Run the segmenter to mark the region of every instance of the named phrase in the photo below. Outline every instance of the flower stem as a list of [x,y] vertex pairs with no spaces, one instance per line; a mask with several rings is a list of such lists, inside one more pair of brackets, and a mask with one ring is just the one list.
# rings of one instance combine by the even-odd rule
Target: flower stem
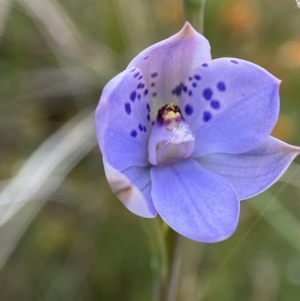
[[[185,21],[188,21],[193,24],[196,29],[202,34],[204,33],[204,21],[205,17],[204,12],[205,14],[205,8],[206,0],[182,0],[183,14]],[[200,10],[200,15],[199,13]]]
[[180,273],[181,260],[183,241],[183,237],[179,235],[177,235],[176,243],[172,261],[171,270],[169,271],[167,287],[166,296],[167,297],[163,300],[170,301],[176,301],[177,299],[178,285]]
[[153,276],[153,280],[152,301],[162,301],[160,297],[163,286],[166,280],[168,267],[167,253],[167,249],[165,239],[159,218],[153,219],[142,219],[140,220],[148,238],[151,256],[151,268]]
[[206,0],[202,0],[200,14],[200,33],[203,34],[204,34],[204,21],[205,15],[204,17],[205,8]]

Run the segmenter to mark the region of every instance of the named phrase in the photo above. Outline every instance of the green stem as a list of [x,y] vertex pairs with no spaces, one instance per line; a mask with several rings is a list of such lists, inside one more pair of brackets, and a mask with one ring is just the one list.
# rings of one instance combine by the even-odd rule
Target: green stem
[[184,19],[190,22],[199,32],[203,34],[204,32],[205,7],[206,1],[207,0],[182,0],[182,3]]
[[178,285],[180,273],[180,269],[182,256],[183,237],[177,234],[177,238],[174,252],[173,257],[171,269],[169,273],[167,286],[166,297],[164,300],[169,301],[176,301],[177,299]]
[[159,217],[154,219],[141,219],[142,225],[147,235],[149,243],[151,254],[151,268],[153,276],[153,282],[152,301],[161,301],[160,297],[163,286],[166,280],[168,268],[167,251],[166,243],[161,224]]
[[204,34],[204,21],[205,15],[204,17],[205,8],[206,0],[202,0],[200,14],[200,33],[203,34]]

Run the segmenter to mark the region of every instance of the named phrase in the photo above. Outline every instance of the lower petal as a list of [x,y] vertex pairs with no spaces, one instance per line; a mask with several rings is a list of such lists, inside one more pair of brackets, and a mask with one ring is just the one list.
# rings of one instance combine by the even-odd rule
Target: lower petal
[[151,182],[149,168],[145,167],[133,166],[126,169],[122,173],[115,169],[107,163],[105,159],[103,159],[104,168],[108,182],[112,190],[121,201],[128,210],[135,214],[143,217],[150,218],[155,217],[157,213],[153,205],[151,197]]
[[194,159],[188,159],[172,165],[164,166],[158,166],[151,168],[151,173],[152,187],[151,194],[155,208],[162,218],[169,226],[182,235],[194,240],[209,243],[221,241],[229,237],[235,230],[238,224],[239,210],[239,201],[236,193],[228,181],[216,174],[203,169]]
[[228,180],[232,184],[240,199],[246,199],[254,196],[264,191],[277,181],[284,172],[295,157],[300,151],[300,149],[287,144],[270,136],[262,145],[255,149],[245,153],[239,154],[210,154],[198,158],[198,162],[205,168],[208,170],[219,174]]

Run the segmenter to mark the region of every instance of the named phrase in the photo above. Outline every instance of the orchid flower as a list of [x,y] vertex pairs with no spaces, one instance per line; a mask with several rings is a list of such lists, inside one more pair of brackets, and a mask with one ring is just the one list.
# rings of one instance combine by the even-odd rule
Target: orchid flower
[[247,61],[234,58],[221,58],[212,60],[208,41],[187,22],[183,28],[176,34],[165,40],[151,46],[140,53],[131,61],[126,70],[114,77],[104,88],[96,113],[96,128],[99,145],[102,153],[106,176],[112,190],[130,211],[142,217],[153,218],[158,214],[173,229],[182,235],[194,240],[208,243],[221,241],[232,235],[238,225],[240,206],[240,201],[255,196],[270,187],[283,173],[300,150],[270,136],[279,115],[279,80],[264,69]]

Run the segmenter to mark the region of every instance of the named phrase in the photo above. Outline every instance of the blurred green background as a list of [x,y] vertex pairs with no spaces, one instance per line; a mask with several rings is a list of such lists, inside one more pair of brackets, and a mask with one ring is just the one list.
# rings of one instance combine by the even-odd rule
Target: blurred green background
[[[144,48],[177,32],[183,24],[182,0],[0,0],[0,160],[0,189],[0,300],[20,301],[35,300],[42,301],[63,300],[140,301],[157,300],[157,291],[164,281],[159,278],[166,271],[169,253],[159,230],[161,220],[145,220],[129,213],[111,192],[104,176],[101,156],[94,137],[93,114],[103,87],[108,80],[126,67],[129,61]],[[240,301],[298,301],[300,294],[300,170],[295,162],[281,181],[262,195],[242,203],[240,223],[237,232],[228,240],[217,244],[207,245],[183,239],[182,262],[176,289],[179,301],[205,300]],[[205,12],[204,33],[210,42],[214,58],[227,56],[245,59],[261,65],[282,80],[281,91],[281,114],[273,135],[287,142],[300,146],[300,12],[294,0],[207,0]],[[188,13],[195,28],[200,29],[198,0],[189,0]]]

